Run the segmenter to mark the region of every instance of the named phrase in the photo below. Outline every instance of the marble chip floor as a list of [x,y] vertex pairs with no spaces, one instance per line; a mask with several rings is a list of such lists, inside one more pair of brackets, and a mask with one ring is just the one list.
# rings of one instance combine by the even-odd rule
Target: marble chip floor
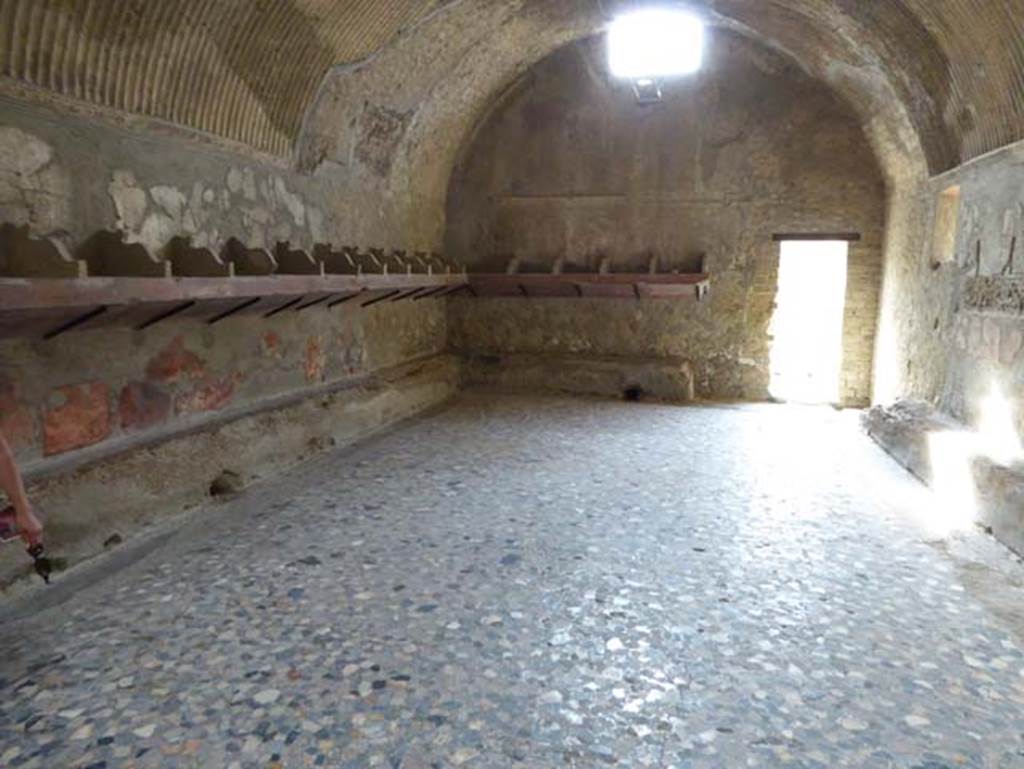
[[471,767],[750,767],[950,769],[1024,767],[1024,566],[980,530],[944,537],[929,525],[932,497],[859,432],[855,414],[787,406],[675,406],[470,394],[453,405],[206,509],[147,557],[88,585],[69,600],[18,620],[9,608],[0,625],[0,766],[9,769],[382,767],[388,769]]

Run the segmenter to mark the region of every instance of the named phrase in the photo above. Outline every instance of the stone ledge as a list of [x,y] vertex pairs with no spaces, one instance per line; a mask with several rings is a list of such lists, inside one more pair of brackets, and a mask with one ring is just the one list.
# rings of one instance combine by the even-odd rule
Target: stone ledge
[[[117,451],[36,469],[30,482],[30,495],[45,517],[47,541],[51,554],[71,566],[103,553],[107,540],[115,535],[118,543],[169,526],[179,525],[183,512],[210,503],[211,485],[227,471],[239,486],[276,474],[319,453],[356,442],[397,423],[443,403],[458,391],[460,362],[454,356],[440,355],[387,369],[334,389],[299,400],[272,400],[259,410],[252,409],[145,444],[119,447]],[[0,551],[0,589],[6,589],[30,573],[30,563],[16,544]]]
[[925,483],[930,484],[932,480],[932,470],[929,454],[928,435],[934,432],[967,429],[952,419],[936,411],[930,404],[920,401],[901,401],[891,406],[875,406],[863,415],[863,425],[869,436],[898,462]]
[[466,384],[508,390],[622,397],[627,389],[639,388],[640,396],[659,400],[688,402],[694,400],[694,376],[690,362],[681,358],[642,358],[514,354],[510,355],[478,355],[464,356],[463,374]]
[[[918,401],[903,401],[887,407],[876,406],[863,415],[863,425],[869,436],[897,461],[927,485],[931,485],[935,477],[930,455],[929,435],[939,432],[968,432],[968,427],[937,411],[930,404]],[[1024,463],[1008,467],[984,457],[976,457],[970,462],[977,502],[977,521],[989,527],[998,539],[1019,554],[1024,554]]]

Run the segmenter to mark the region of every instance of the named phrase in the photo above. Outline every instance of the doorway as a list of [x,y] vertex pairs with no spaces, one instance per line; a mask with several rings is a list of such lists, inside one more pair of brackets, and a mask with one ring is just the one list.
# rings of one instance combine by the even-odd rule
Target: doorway
[[776,307],[770,329],[772,344],[770,359],[771,378],[770,393],[777,400],[813,404],[839,402],[849,244],[845,241],[823,240],[783,240],[780,244],[780,261]]

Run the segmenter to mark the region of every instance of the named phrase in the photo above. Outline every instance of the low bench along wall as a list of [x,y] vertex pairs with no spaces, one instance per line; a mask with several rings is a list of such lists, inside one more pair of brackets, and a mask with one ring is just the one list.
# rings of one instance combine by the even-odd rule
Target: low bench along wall
[[689,363],[682,359],[631,358],[516,354],[512,355],[468,355],[464,358],[463,375],[465,384],[511,390],[561,393],[642,399],[647,397],[659,400],[683,402],[694,400],[694,378]]
[[[923,402],[901,402],[889,407],[875,407],[865,414],[863,422],[868,434],[895,459],[926,484],[934,486],[949,482],[949,478],[942,476],[959,469],[946,467],[933,456],[933,435],[940,434],[971,436],[969,429]],[[970,498],[963,513],[974,517],[977,522],[990,528],[996,537],[1019,554],[1024,554],[1024,463],[1018,462],[1008,466],[981,455],[970,455],[965,452],[962,457],[954,457],[954,461],[963,461],[965,474],[974,487],[965,491]]]

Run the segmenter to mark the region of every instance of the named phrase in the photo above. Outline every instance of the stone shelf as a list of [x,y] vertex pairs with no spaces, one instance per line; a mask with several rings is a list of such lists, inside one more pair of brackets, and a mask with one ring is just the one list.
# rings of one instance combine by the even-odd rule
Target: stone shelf
[[681,274],[667,273],[506,273],[502,274],[469,274],[467,290],[475,296],[484,297],[567,298],[616,298],[702,300],[707,297],[711,277],[705,273]]
[[707,274],[403,274],[233,276],[220,278],[128,277],[36,278],[0,277],[0,338],[24,337],[50,339],[71,331],[123,325],[142,330],[172,318],[195,318],[213,325],[235,315],[255,315],[268,318],[284,312],[301,312],[315,308],[330,309],[349,303],[367,307],[378,303],[435,298],[463,292],[476,297],[574,298],[614,298],[704,300],[710,281]]
[[660,273],[653,257],[648,273],[611,273],[607,259],[599,272],[564,271],[564,261],[557,261],[551,272],[520,272],[521,263],[515,259],[503,274],[469,274],[439,254],[318,246],[310,253],[281,242],[273,252],[229,240],[221,252],[195,247],[186,239],[175,238],[157,255],[119,232],[98,232],[74,252],[60,238],[32,238],[27,228],[0,227],[0,338],[55,338],[71,331],[118,326],[142,330],[173,318],[193,318],[212,325],[237,315],[272,317],[281,313],[334,308],[344,304],[367,307],[380,303],[441,297],[464,292],[476,297],[591,298],[702,300],[709,290],[708,274]]
[[365,307],[379,303],[439,297],[466,287],[466,274],[406,274],[363,275],[277,275],[258,277],[195,278],[93,277],[60,279],[44,278],[0,278],[0,338],[27,337],[50,339],[71,331],[121,325],[143,330],[171,318],[193,317],[212,325],[239,314],[269,317],[285,312],[301,312],[315,308],[329,309],[350,303]]
[[0,226],[0,338],[22,337],[51,339],[70,331],[115,326],[145,329],[172,318],[195,318],[212,325],[239,314],[271,317],[284,312],[302,312],[313,308],[330,309],[346,303],[366,307],[379,303],[439,297],[466,286],[466,272],[440,254],[318,245],[311,252],[280,243],[272,250],[250,247],[232,238],[218,251],[194,246],[188,238],[175,238],[156,252],[116,231],[100,231],[74,248],[64,237],[33,237],[28,227]]

